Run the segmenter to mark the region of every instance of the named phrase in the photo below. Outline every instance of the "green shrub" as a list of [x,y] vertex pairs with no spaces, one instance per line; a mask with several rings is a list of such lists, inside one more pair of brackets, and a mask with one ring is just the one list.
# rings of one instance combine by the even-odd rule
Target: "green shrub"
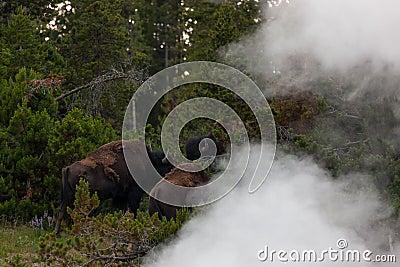
[[138,211],[136,218],[131,212],[122,213],[121,211],[103,215],[91,216],[92,212],[99,206],[100,202],[96,194],[90,195],[88,188],[88,184],[85,180],[80,180],[75,196],[74,209],[69,208],[68,211],[73,221],[73,225],[67,236],[63,238],[57,238],[54,232],[41,238],[39,243],[41,260],[47,264],[55,264],[63,266],[80,265],[91,264],[91,266],[105,266],[103,265],[117,266],[122,263],[131,266],[135,266],[145,254],[153,248],[159,243],[174,235],[188,218],[190,213],[186,210],[179,211],[176,220],[167,221],[166,219],[160,220],[155,213],[152,217],[146,212]]
[[27,71],[23,67],[14,79],[0,81],[1,88],[0,93],[0,103],[3,108],[0,112],[0,214],[15,217],[21,216],[26,220],[30,220],[34,215],[42,214],[44,210],[53,210],[58,206],[61,177],[61,168],[85,157],[87,153],[108,142],[117,139],[114,129],[102,118],[85,115],[80,109],[73,109],[61,121],[58,116],[58,105],[54,99],[53,90],[60,85],[56,83],[42,90],[33,91],[29,81],[41,81],[36,73],[32,71]]

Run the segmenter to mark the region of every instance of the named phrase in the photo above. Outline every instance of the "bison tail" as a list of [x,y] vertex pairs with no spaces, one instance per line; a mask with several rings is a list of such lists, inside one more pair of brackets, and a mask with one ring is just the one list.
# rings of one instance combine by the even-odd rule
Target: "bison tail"
[[61,186],[60,201],[60,205],[58,211],[58,216],[55,228],[57,235],[59,235],[60,231],[60,226],[67,209],[67,207],[69,203],[69,199],[70,187],[68,183],[68,167],[62,169],[62,181]]
[[61,192],[61,197],[60,202],[67,201],[68,199],[70,188],[68,182],[68,174],[69,168],[67,167],[62,169],[62,175]]

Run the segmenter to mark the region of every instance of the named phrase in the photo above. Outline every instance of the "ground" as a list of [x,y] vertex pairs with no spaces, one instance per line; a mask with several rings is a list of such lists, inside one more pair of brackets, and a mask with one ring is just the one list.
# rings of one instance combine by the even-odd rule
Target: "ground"
[[[38,244],[40,235],[45,233],[44,230],[39,229],[35,229],[26,225],[9,225],[2,223],[0,230],[0,266],[36,266],[32,264],[38,259]],[[14,265],[7,263],[11,261]]]

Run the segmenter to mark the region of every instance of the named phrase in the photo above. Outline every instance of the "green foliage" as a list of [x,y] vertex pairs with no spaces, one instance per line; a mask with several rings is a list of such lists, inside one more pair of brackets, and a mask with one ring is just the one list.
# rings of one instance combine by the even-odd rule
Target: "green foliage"
[[[187,85],[181,86],[176,90],[174,90],[166,95],[164,99],[163,110],[165,114],[167,114],[180,104],[189,99],[200,97],[206,97],[219,100],[228,105],[236,112],[243,122],[250,140],[259,140],[260,136],[260,131],[255,117],[249,106],[239,97],[229,90],[215,85],[198,83],[194,83]],[[213,121],[205,119],[196,119],[196,120],[185,126],[180,135],[183,144],[188,137],[198,135],[207,135],[213,127],[214,123]],[[229,140],[228,140],[227,136],[221,127],[216,127],[213,133],[217,135],[220,141],[227,145]],[[215,114],[220,115],[220,120],[224,119],[229,120],[226,115],[222,110],[215,110]],[[198,105],[204,107],[207,105]],[[163,121],[159,123],[162,125]]]
[[[133,81],[142,77],[141,70],[147,68],[150,60],[151,50],[146,44],[143,37],[143,25],[144,21],[141,13],[137,12],[139,4],[135,1],[120,0],[116,1],[101,1],[80,1],[70,3],[75,12],[65,12],[59,21],[64,21],[61,36],[55,37],[58,41],[58,46],[67,64],[64,72],[67,79],[64,88],[70,90],[97,80],[95,85],[74,95],[63,101],[63,108],[69,110],[71,106],[80,108],[90,114],[99,114],[109,122],[117,130],[121,129],[125,109],[137,86]],[[112,78],[114,74],[110,74],[110,70],[127,73],[137,77],[128,79],[110,79],[105,83],[102,74]]]
[[97,1],[82,1],[72,2],[73,11],[66,14],[68,22],[66,24],[65,35],[63,39],[62,53],[68,64],[68,74],[69,82],[75,85],[81,85],[86,83],[98,76],[103,72],[112,68],[117,68],[123,63],[128,61],[127,49],[129,45],[130,40],[126,26],[128,22],[122,15],[123,6],[125,1],[120,0],[116,1],[109,1],[99,0]]
[[10,197],[12,198],[0,203],[0,213],[5,216],[11,219],[15,219],[20,218],[26,221],[32,217],[37,214],[43,214],[45,210],[49,210],[49,206],[45,203],[39,202],[34,202],[27,198],[22,200],[14,196]]
[[[335,177],[354,172],[358,172],[367,174],[374,178],[372,186],[377,188],[384,198],[388,198],[393,204],[395,211],[395,216],[398,216],[400,204],[400,189],[399,184],[400,162],[395,146],[389,142],[376,137],[372,134],[368,134],[368,129],[364,129],[359,125],[347,128],[348,124],[341,127],[335,126],[347,120],[340,114],[333,117],[330,115],[320,114],[314,126],[310,128],[303,134],[294,134],[302,129],[290,129],[287,135],[290,135],[289,145],[285,146],[286,150],[291,153],[310,156],[318,163],[330,172]],[[352,131],[360,132],[367,135],[362,139],[363,136],[358,136],[359,140],[350,142],[349,138],[356,136]]]
[[41,75],[32,70],[28,70],[25,68],[21,68],[18,73],[14,77],[7,80],[0,80],[0,84],[1,88],[0,93],[0,104],[2,108],[0,111],[0,126],[8,126],[11,118],[18,107],[20,105],[25,101],[27,106],[33,111],[41,111],[46,110],[53,119],[57,116],[58,103],[54,99],[54,92],[60,89],[59,84],[53,84],[46,87],[45,91],[40,90],[32,85],[32,81],[38,81],[42,78]]
[[0,81],[2,86],[0,102],[3,108],[0,112],[0,201],[0,212],[9,216],[21,216],[28,219],[37,214],[41,214],[45,210],[50,210],[57,206],[60,183],[60,169],[74,161],[84,158],[87,153],[108,142],[117,138],[111,126],[106,123],[104,119],[87,116],[77,109],[73,110],[59,122],[58,115],[58,106],[53,94],[60,84],[51,82],[53,78],[45,79],[42,87],[33,87],[31,81],[40,81],[40,76],[33,71],[22,68],[14,78]]
[[309,132],[313,128],[313,124],[316,120],[321,111],[324,107],[324,103],[322,99],[316,95],[308,91],[304,92],[297,92],[283,96],[279,97],[274,97],[270,99],[269,103],[271,108],[274,115],[275,123],[280,126],[283,126],[296,129],[296,133],[302,133]]
[[7,24],[10,20],[11,16],[21,8],[34,20],[40,22],[40,26],[44,26],[57,15],[57,11],[53,8],[55,4],[59,4],[59,1],[49,0],[37,0],[33,1],[29,0],[21,0],[17,1],[9,0],[4,1],[0,2],[0,24]]
[[8,23],[0,24],[0,79],[6,79],[10,77],[14,77],[18,72],[22,68],[32,69],[43,74],[48,74],[52,71],[56,73],[60,73],[62,68],[65,64],[61,56],[50,42],[45,41],[37,28],[38,26],[30,16],[26,14],[22,8],[18,8],[16,12],[12,14]]
[[[395,176],[392,182],[388,188],[388,190],[392,198],[392,200],[394,207],[396,216],[399,216],[400,212],[400,180],[399,175],[395,175]],[[399,168],[399,167],[400,166],[396,167]],[[398,171],[397,173],[399,173]]]
[[[21,2],[24,8],[15,6],[15,4],[8,1],[2,4],[1,9],[6,12],[2,14],[0,26],[0,131],[0,183],[2,187],[0,195],[0,212],[5,215],[16,217],[30,218],[35,214],[43,213],[45,209],[51,208],[48,199],[50,192],[42,185],[49,175],[47,165],[49,159],[45,149],[55,120],[58,116],[58,106],[54,98],[53,92],[60,89],[61,82],[51,79],[54,77],[46,78],[43,74],[53,76],[52,72],[60,73],[64,65],[64,61],[52,43],[46,41],[39,31],[40,23],[30,15],[40,11],[48,10],[46,4],[37,2],[33,3]],[[39,7],[33,11],[28,8]],[[27,15],[28,10],[32,11]]]
[[[165,1],[159,8],[167,8],[176,5],[174,11],[160,17],[156,29],[152,28],[150,32],[155,32],[157,46],[153,45],[160,61],[165,56],[165,66],[184,61],[206,60],[215,61],[218,57],[218,51],[240,37],[252,31],[259,15],[259,7],[256,1],[249,0],[237,5],[237,1],[226,1],[220,5],[206,1],[186,1],[181,5],[175,1]],[[202,96],[217,99],[227,104],[235,110],[244,122],[251,139],[259,139],[259,129],[250,108],[236,95],[224,88],[209,84],[195,83],[181,86],[166,95],[161,105],[161,115],[157,124],[162,124],[166,114],[183,102],[189,99]],[[185,140],[190,136],[208,134],[213,123],[209,121],[201,122],[197,121],[191,126],[185,127],[180,136]],[[183,29],[189,38],[185,40],[176,32],[177,28],[181,33]],[[226,142],[226,137],[221,129],[217,129],[218,135]],[[181,54],[173,50],[179,48],[183,50]],[[173,42],[181,39],[181,43]],[[193,125],[201,125],[201,127],[193,127]],[[166,23],[168,27],[162,28]],[[174,38],[169,37],[175,34]]]
[[149,24],[148,19],[150,15],[146,7],[149,1],[147,0],[137,0],[135,1],[125,1],[123,4],[122,12],[121,14],[125,20],[126,28],[128,32],[129,42],[129,46],[127,50],[128,58],[129,62],[135,67],[140,69],[147,68],[151,63],[151,58],[152,50],[147,41],[145,37],[146,33],[145,25]]
[[[11,182],[19,197],[22,197],[21,193],[27,192],[33,188],[41,188],[40,184],[43,180],[43,176],[47,173],[47,169],[45,157],[45,148],[51,131],[51,127],[53,123],[53,119],[49,116],[46,110],[40,111],[33,111],[28,105],[27,100],[24,100],[22,104],[18,106],[10,120],[9,125],[6,129],[6,133],[2,142],[1,155],[8,155],[3,160],[4,168],[0,176],[7,177],[12,176]],[[40,192],[34,191],[30,193],[36,197],[44,192],[40,190]]]
[[185,7],[181,5],[181,1],[168,0],[164,1],[148,0],[135,1],[135,9],[142,20],[143,38],[146,47],[150,48],[149,69],[151,74],[155,73],[166,67],[182,62],[184,52],[182,44],[183,43],[182,32],[184,31],[182,13]]
[[190,36],[191,45],[188,49],[186,56],[188,61],[201,60],[205,60],[214,61],[218,59],[218,52],[232,42],[237,41],[239,37],[251,33],[259,18],[260,7],[256,1],[252,0],[245,0],[238,4],[238,1],[225,1],[221,4],[216,4],[206,1],[190,1],[186,4],[193,9],[193,11],[184,13],[184,18],[188,21],[188,25],[193,28],[193,32]]
[[69,209],[68,212],[73,220],[73,225],[71,231],[65,239],[57,239],[54,232],[40,239],[40,252],[41,260],[47,264],[58,264],[62,266],[80,265],[91,264],[91,266],[103,266],[107,264],[115,266],[122,263],[134,266],[149,251],[159,243],[174,235],[188,218],[189,213],[186,209],[179,213],[177,219],[169,221],[165,220],[159,220],[157,214],[151,216],[146,212],[139,211],[136,218],[130,213],[116,212],[112,214],[92,216],[89,215],[99,206],[99,200],[96,194],[90,195],[87,181],[81,179],[75,195],[74,209]]
[[1,108],[0,113],[0,125],[7,127],[11,116],[14,112],[17,107],[17,105],[22,103],[23,98],[27,88],[20,84],[15,82],[10,79],[9,81],[5,80],[0,80],[0,85],[2,89],[0,91],[0,104]]
[[51,157],[51,161],[48,166],[50,170],[57,171],[61,166],[65,166],[70,164],[85,157],[87,153],[92,151],[104,144],[116,139],[117,137],[111,125],[107,124],[104,119],[97,117],[93,117],[85,114],[80,110],[75,108],[71,111],[60,121],[56,121],[53,128],[52,134],[48,139],[48,144],[47,151]]
[[0,171],[1,182],[6,187],[2,189],[2,193],[0,207],[1,213],[13,216],[20,216],[27,218],[40,213],[49,208],[49,205],[36,201],[46,199],[50,192],[43,185],[44,180],[48,173],[47,163],[49,160],[46,155],[46,147],[51,134],[54,121],[50,116],[45,109],[41,111],[33,111],[28,105],[28,100],[26,99],[18,106],[10,120],[7,128],[5,128],[0,140],[1,144],[0,153],[2,160],[2,167]]

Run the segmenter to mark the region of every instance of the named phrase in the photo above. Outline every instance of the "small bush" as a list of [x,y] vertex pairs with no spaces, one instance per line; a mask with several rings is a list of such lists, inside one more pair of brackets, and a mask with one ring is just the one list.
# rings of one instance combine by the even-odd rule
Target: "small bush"
[[155,213],[152,217],[146,212],[139,211],[135,219],[134,214],[129,212],[123,213],[121,211],[105,215],[90,216],[100,203],[97,194],[90,195],[87,182],[81,179],[75,196],[74,209],[67,209],[73,221],[73,225],[66,238],[58,239],[54,232],[47,235],[41,238],[39,243],[41,260],[47,264],[55,264],[63,266],[80,265],[102,266],[106,265],[113,266],[123,263],[134,267],[144,255],[162,241],[174,235],[188,218],[190,213],[186,210],[182,210],[179,214],[176,220],[167,221],[166,219],[160,220]]

